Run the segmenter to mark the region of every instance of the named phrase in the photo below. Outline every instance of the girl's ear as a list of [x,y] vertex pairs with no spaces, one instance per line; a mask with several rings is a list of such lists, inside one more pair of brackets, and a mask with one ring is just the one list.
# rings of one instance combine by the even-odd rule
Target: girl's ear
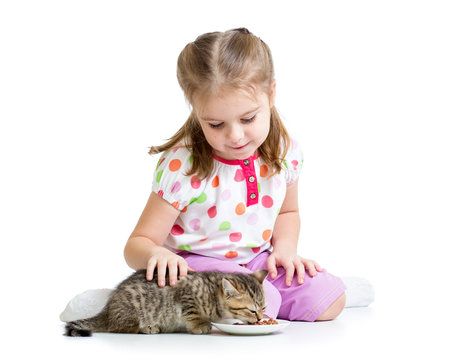
[[269,100],[270,108],[272,108],[273,107],[275,103],[276,91],[276,80],[273,80],[273,81],[270,87],[270,93]]

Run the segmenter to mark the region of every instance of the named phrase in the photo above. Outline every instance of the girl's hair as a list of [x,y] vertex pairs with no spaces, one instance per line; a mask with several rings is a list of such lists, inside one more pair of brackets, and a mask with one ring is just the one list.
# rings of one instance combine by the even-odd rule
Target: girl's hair
[[[274,67],[270,49],[262,40],[250,33],[245,27],[224,32],[215,32],[203,34],[183,49],[178,58],[177,69],[177,75],[179,83],[187,99],[191,105],[205,102],[208,98],[226,90],[245,90],[254,94],[260,90],[270,94],[272,84],[274,80]],[[209,177],[213,170],[212,148],[207,142],[193,109],[185,124],[163,145],[151,147],[149,153],[155,154],[169,150],[177,146],[182,142],[192,153],[192,166],[186,175],[196,175],[202,178]],[[275,107],[272,105],[271,112],[269,134],[264,142],[258,149],[259,155],[269,168],[272,175],[279,173],[282,168],[282,164],[290,144],[290,138]]]

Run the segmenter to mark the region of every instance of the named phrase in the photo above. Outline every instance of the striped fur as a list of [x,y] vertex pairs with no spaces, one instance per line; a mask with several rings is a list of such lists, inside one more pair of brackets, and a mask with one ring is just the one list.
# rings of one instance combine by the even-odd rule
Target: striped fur
[[153,334],[158,333],[187,332],[197,334],[208,334],[211,329],[211,321],[218,321],[223,318],[235,318],[250,323],[256,322],[262,318],[265,305],[265,298],[262,284],[267,275],[267,271],[259,270],[252,274],[227,273],[215,272],[191,272],[174,286],[159,287],[156,282],[157,276],[150,282],[146,280],[146,270],[138,270],[117,286],[103,310],[95,317],[66,323],[66,336],[89,336],[94,332],[135,333]]

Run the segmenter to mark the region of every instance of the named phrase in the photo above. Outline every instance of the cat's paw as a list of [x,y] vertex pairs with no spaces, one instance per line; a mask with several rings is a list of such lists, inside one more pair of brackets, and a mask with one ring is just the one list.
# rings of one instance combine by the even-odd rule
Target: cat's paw
[[210,334],[212,328],[211,324],[203,323],[205,324],[198,325],[190,329],[190,332],[193,334]]
[[148,327],[144,327],[139,329],[139,333],[142,334],[150,334],[150,332],[151,330],[149,326]]
[[149,328],[149,333],[152,334],[157,334],[161,332],[161,330],[159,326],[155,325],[151,325]]

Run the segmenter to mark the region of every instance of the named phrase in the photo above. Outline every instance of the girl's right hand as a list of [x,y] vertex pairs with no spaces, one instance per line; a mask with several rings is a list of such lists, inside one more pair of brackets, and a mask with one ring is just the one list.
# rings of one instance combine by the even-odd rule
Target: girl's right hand
[[169,281],[169,285],[173,286],[176,284],[178,276],[178,268],[179,270],[179,278],[187,276],[188,270],[193,271],[188,265],[184,258],[180,256],[175,254],[169,250],[163,247],[159,247],[158,249],[154,251],[152,255],[149,259],[147,263],[147,270],[146,277],[148,281],[153,280],[154,270],[157,269],[157,276],[158,284],[161,288],[165,286],[166,271],[168,267]]

